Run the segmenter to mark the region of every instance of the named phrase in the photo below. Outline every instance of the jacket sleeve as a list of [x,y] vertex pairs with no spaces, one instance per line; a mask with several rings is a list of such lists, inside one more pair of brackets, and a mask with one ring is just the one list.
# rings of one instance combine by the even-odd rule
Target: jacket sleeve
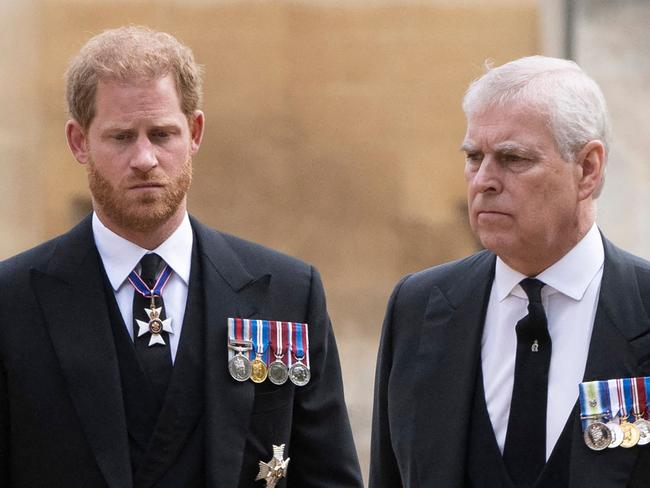
[[291,440],[291,459],[287,487],[292,488],[363,488],[358,460],[353,440],[344,398],[341,373],[338,354],[334,336],[327,312],[324,293],[319,273],[311,267],[311,286],[308,307],[310,360],[311,380],[306,386],[297,388],[294,406]]
[[399,488],[403,486],[396,458],[393,451],[390,427],[390,413],[388,403],[388,394],[393,358],[393,319],[395,304],[400,287],[408,277],[404,277],[396,286],[389,301],[382,329],[377,362],[375,377],[370,466],[369,488]]
[[10,441],[9,437],[10,427],[7,384],[6,379],[6,373],[3,360],[0,354],[0,486],[10,486],[10,450],[9,452]]

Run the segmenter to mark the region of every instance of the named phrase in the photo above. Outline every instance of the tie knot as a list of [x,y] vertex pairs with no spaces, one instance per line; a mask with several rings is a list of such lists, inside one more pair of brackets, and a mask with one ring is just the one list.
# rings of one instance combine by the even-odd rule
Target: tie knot
[[140,261],[141,269],[140,276],[143,280],[149,287],[153,287],[155,283],[156,277],[162,258],[158,255],[154,253],[150,253],[144,255]]
[[537,279],[530,278],[526,278],[519,283],[525,292],[528,298],[529,302],[534,303],[541,303],[541,290],[545,285],[543,282]]

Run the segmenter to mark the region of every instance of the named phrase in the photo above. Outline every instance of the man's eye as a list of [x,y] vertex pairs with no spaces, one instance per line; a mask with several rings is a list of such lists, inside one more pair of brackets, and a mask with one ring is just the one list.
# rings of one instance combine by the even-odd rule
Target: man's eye
[[165,131],[157,131],[153,133],[152,136],[157,139],[164,139],[169,138],[170,135],[169,132]]
[[508,162],[510,163],[523,161],[525,158],[515,154],[507,154],[503,155],[503,161]]
[[483,155],[479,153],[468,153],[465,158],[468,163],[480,163],[483,157]]
[[120,142],[129,140],[132,137],[131,134],[125,133],[120,133],[113,136],[113,137],[116,141],[120,141]]

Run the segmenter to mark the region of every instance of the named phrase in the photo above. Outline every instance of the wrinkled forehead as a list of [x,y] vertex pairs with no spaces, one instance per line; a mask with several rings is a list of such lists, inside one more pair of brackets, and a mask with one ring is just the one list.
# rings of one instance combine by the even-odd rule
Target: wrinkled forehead
[[467,115],[467,130],[460,148],[466,152],[488,147],[494,150],[506,151],[520,149],[524,147],[532,148],[551,144],[555,147],[555,142],[546,116],[538,107],[524,104],[492,104]]

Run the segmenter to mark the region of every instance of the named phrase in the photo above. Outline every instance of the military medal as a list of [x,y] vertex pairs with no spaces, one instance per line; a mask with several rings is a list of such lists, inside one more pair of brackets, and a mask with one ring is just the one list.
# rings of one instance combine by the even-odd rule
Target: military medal
[[586,444],[590,449],[598,451],[606,448],[611,444],[612,438],[611,432],[604,423],[597,421],[589,424],[583,433],[583,437]]
[[267,342],[265,338],[265,329],[268,330],[264,321],[260,320],[253,320],[253,334],[256,357],[251,364],[251,380],[256,383],[261,383],[265,381],[268,375],[267,367],[263,357]]
[[250,360],[248,356],[249,352],[253,349],[253,342],[251,341],[250,324],[240,318],[228,318],[228,343],[229,355],[228,368],[231,375],[236,381],[242,382],[247,380],[251,377],[252,369]]
[[161,319],[162,307],[156,307],[156,297],[161,297],[163,289],[169,281],[173,273],[172,269],[167,264],[152,289],[150,288],[134,270],[129,274],[128,279],[136,291],[145,297],[150,299],[150,308],[144,309],[149,321],[135,320],[139,328],[137,338],[149,333],[151,334],[148,346],[150,347],[156,344],[164,345],[166,344],[162,335],[162,331],[173,334],[172,318]]
[[270,323],[271,327],[271,349],[274,353],[275,359],[268,367],[268,377],[271,382],[276,385],[282,385],[288,380],[288,369],[286,365],[283,361],[285,348],[284,345],[284,341],[287,334],[283,334],[284,322],[273,321]]
[[233,341],[229,342],[228,347],[238,353],[230,359],[228,363],[228,368],[231,375],[235,380],[242,382],[248,380],[251,376],[252,370],[251,363],[247,356],[245,356],[243,352],[247,352],[253,349],[252,342],[243,340],[241,341]]
[[609,420],[605,425],[610,431],[612,439],[608,447],[609,448],[615,448],[620,446],[624,439],[624,434],[623,430],[620,425],[615,420]]
[[304,350],[308,350],[308,345],[307,324],[294,323],[292,329],[292,364],[289,369],[289,379],[297,386],[305,386],[310,380],[311,376],[307,357]]
[[650,422],[643,417],[647,412],[647,402],[645,378],[641,377],[636,378],[632,378],[631,382],[633,402],[633,408],[632,413],[636,419],[633,424],[639,433],[638,445],[645,445],[650,443]]
[[290,458],[283,460],[285,444],[278,445],[280,446],[273,445],[273,458],[268,462],[259,461],[259,472],[254,481],[263,480],[266,482],[266,488],[275,488],[280,479],[286,477],[289,462]]
[[623,431],[624,437],[622,443],[619,445],[624,448],[630,448],[636,446],[639,440],[640,436],[638,429],[631,423],[625,418],[622,418],[620,426]]
[[623,431],[624,437],[620,447],[629,448],[636,446],[640,438],[640,433],[633,424],[628,421],[628,420],[632,398],[631,382],[629,378],[627,379],[618,379],[614,380],[616,383],[618,399],[621,414],[620,421],[620,426]]
[[608,448],[612,442],[613,438],[612,432],[602,420],[609,415],[607,397],[607,382],[592,381],[590,382],[581,383],[579,387],[579,394],[581,410],[581,417],[583,425],[583,438],[587,447],[593,450],[602,450]]
[[619,423],[618,418],[620,414],[620,405],[618,399],[618,394],[615,380],[604,381],[598,382],[603,391],[604,400],[604,404],[609,406],[606,418],[607,420],[606,425],[609,429],[612,435],[612,439],[608,448],[615,448],[620,446],[624,439],[624,433]]

